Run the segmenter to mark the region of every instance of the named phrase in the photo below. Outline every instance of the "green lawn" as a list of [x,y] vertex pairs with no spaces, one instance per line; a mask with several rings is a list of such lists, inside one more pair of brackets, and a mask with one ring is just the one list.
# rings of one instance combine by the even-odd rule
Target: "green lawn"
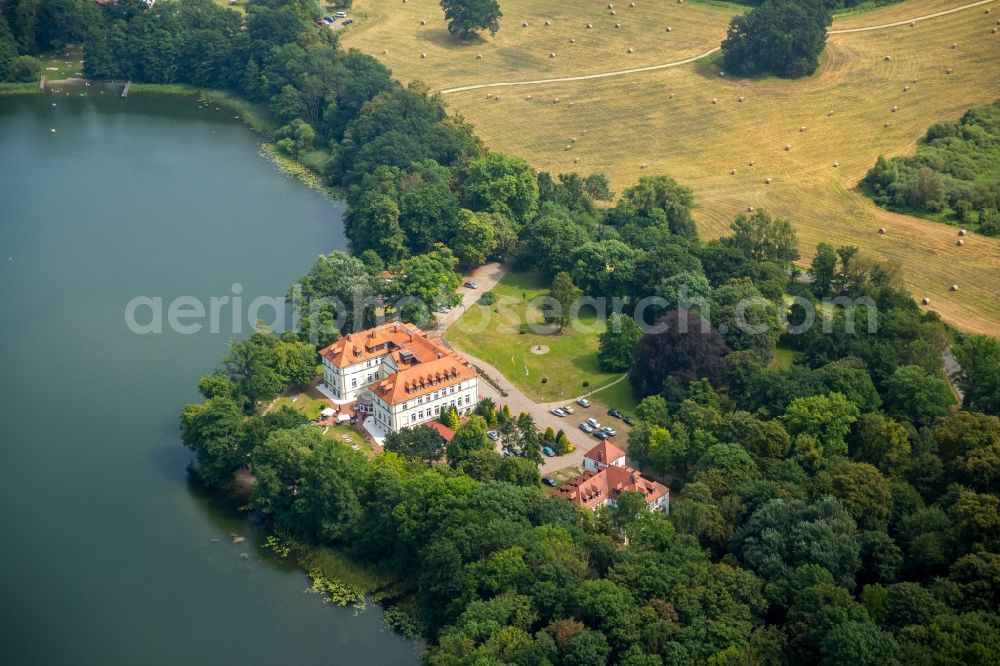
[[[593,311],[581,312],[577,325],[568,327],[561,333],[550,332],[544,327],[539,309],[528,303],[534,298],[548,294],[548,288],[536,273],[511,272],[493,290],[497,298],[493,306],[473,305],[447,332],[447,339],[457,349],[468,353],[492,365],[533,399],[548,402],[572,398],[613,381],[620,375],[602,371],[597,364],[598,337],[605,327]],[[549,348],[548,354],[538,355],[531,351],[537,344]]]
[[779,347],[774,350],[773,355],[768,365],[768,368],[774,370],[786,370],[792,366],[794,358],[794,350]]
[[301,392],[294,390],[290,390],[278,398],[271,409],[272,411],[280,409],[285,405],[302,413],[311,420],[319,419],[321,410],[331,405],[328,400],[312,390]]
[[367,440],[357,431],[349,426],[334,426],[324,427],[325,431],[325,436],[333,439],[338,442],[344,443],[350,446],[358,445],[360,452],[371,458],[375,457],[375,452]]
[[599,403],[609,408],[615,408],[627,415],[633,415],[639,402],[634,395],[629,381],[626,379],[612,386],[596,392],[591,397],[592,400]]
[[582,474],[583,472],[582,468],[578,466],[569,466],[547,475],[545,475],[556,481],[558,487],[563,485],[568,481]]
[[77,77],[81,77],[83,56],[82,48],[73,46],[59,52],[45,54],[38,56],[42,69],[41,75],[50,81]]

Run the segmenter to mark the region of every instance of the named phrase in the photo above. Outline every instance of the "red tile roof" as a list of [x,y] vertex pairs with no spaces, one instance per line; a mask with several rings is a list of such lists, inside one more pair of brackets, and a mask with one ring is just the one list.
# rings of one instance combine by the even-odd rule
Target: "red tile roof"
[[424,424],[435,429],[442,437],[446,443],[451,442],[455,433],[447,426],[442,423],[438,420],[435,419]]
[[610,465],[614,461],[625,456],[625,452],[609,441],[605,440],[586,453],[584,457],[594,460],[606,465]]
[[608,499],[616,500],[622,492],[639,492],[645,496],[647,505],[668,494],[669,488],[663,484],[643,478],[638,471],[627,467],[609,466],[595,472],[586,472],[555,491],[555,495],[567,499],[577,505],[591,510]]
[[318,353],[335,366],[342,368],[361,363],[367,360],[380,359],[389,355],[398,370],[369,387],[377,396],[391,404],[395,404],[440,390],[479,375],[464,358],[437,339],[429,339],[414,324],[390,323],[358,333],[346,335]]

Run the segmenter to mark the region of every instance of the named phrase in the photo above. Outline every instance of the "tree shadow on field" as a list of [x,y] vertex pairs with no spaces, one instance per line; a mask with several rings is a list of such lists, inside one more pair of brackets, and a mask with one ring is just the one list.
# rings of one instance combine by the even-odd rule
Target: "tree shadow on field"
[[422,31],[416,35],[418,43],[432,44],[437,47],[455,52],[459,52],[471,48],[480,47],[490,43],[487,39],[477,33],[468,39],[461,39],[457,38],[448,32],[447,28],[442,27]]

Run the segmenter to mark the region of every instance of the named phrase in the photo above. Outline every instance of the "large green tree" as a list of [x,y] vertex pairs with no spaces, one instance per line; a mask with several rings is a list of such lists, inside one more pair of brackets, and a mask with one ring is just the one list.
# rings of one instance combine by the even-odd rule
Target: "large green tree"
[[628,370],[632,365],[635,346],[642,337],[643,331],[631,317],[614,312],[608,319],[606,331],[600,336],[599,347],[599,360],[602,367],[607,370],[619,372]]
[[464,39],[481,30],[489,30],[492,36],[500,30],[499,20],[503,15],[497,0],[441,0],[441,5],[449,22],[448,29],[452,34]]
[[769,73],[791,78],[810,75],[816,71],[826,40],[826,31],[832,20],[831,13],[820,0],[768,0],[745,15],[735,17],[730,24],[726,38],[722,43],[725,71],[737,74],[752,75]]

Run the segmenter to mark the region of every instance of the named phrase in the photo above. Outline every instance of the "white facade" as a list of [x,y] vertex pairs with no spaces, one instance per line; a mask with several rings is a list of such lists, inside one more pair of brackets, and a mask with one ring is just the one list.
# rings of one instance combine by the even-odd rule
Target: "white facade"
[[395,432],[406,427],[414,427],[438,418],[442,409],[449,407],[455,407],[460,414],[471,413],[478,401],[478,377],[473,377],[431,393],[404,401],[394,405],[386,401],[378,395],[374,393],[374,418],[386,431]]

